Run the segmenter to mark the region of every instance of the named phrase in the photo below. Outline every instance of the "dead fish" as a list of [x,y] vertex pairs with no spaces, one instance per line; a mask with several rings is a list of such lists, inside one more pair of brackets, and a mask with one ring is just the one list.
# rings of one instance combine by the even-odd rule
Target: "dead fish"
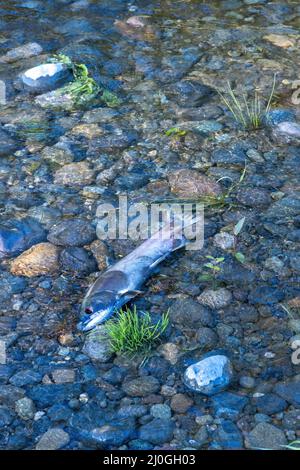
[[[98,277],[88,290],[82,304],[80,315],[80,321],[77,326],[80,331],[85,332],[90,330],[109,319],[118,310],[130,300],[141,293],[140,289],[144,282],[150,277],[157,265],[163,261],[170,253],[184,246],[189,242],[184,235],[181,224],[171,232],[170,226],[166,226],[161,229],[126,256],[111,267]],[[197,219],[185,220],[185,227],[189,226],[197,222]]]

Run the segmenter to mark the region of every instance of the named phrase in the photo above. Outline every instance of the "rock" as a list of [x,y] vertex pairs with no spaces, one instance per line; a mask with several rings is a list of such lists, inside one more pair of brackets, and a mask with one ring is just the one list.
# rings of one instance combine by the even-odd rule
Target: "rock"
[[43,50],[41,46],[39,44],[32,42],[16,48],[9,51],[4,55],[0,57],[0,63],[10,63],[15,62],[19,60],[26,59],[41,54]]
[[98,108],[87,111],[83,116],[82,119],[83,122],[88,124],[105,123],[106,123],[112,120],[120,114],[117,110],[110,108],[105,108]]
[[217,417],[224,417],[234,419],[238,417],[238,416],[243,410],[249,401],[247,397],[228,392],[223,392],[218,394],[211,398],[211,402],[214,409]]
[[109,253],[108,249],[105,243],[101,240],[96,240],[91,243],[90,248],[91,251],[96,260],[98,265],[99,271],[105,270],[107,267],[107,261]]
[[12,422],[14,418],[13,414],[10,412],[8,408],[4,406],[0,406],[0,427],[2,430],[3,433],[6,426],[9,426]]
[[153,418],[157,418],[164,419],[168,420],[171,419],[171,410],[169,406],[165,404],[155,404],[151,406],[150,413]]
[[75,105],[74,98],[69,94],[63,91],[63,87],[58,89],[39,95],[35,98],[35,103],[45,109],[50,108],[48,109],[58,110],[63,109],[61,110],[71,111]]
[[73,383],[75,380],[75,370],[73,369],[57,369],[52,372],[52,377],[55,383],[59,384],[66,383]]
[[112,448],[116,449],[124,444],[134,437],[135,433],[133,427],[127,426],[129,427],[117,426],[108,424],[98,428],[94,428],[91,432],[83,432],[82,435],[83,440],[90,446],[102,449]]
[[172,410],[176,413],[185,414],[188,410],[193,404],[193,400],[186,395],[181,393],[174,395],[171,400],[170,406]]
[[52,243],[56,245],[69,246],[81,246],[92,242],[96,238],[95,230],[90,224],[90,222],[86,220],[77,218],[79,219],[68,219],[54,225],[51,229],[48,235],[48,240]]
[[69,443],[70,439],[69,434],[67,433],[63,430],[59,428],[52,428],[43,434],[36,446],[36,450],[56,450],[60,449],[64,447]]
[[248,435],[245,443],[248,448],[256,449],[277,450],[282,450],[283,446],[287,444],[287,441],[284,432],[280,429],[268,423],[258,423],[255,427]]
[[256,188],[255,189],[249,188],[243,188],[242,190],[238,191],[237,196],[237,200],[243,205],[255,208],[260,208],[267,207],[272,201],[269,192],[265,190]]
[[296,382],[284,383],[278,383],[274,388],[274,392],[282,398],[291,404],[295,406],[299,406],[300,404],[300,381]]
[[246,163],[247,157],[245,153],[242,149],[233,147],[235,148],[229,149],[219,149],[212,152],[211,158],[211,162],[215,164],[223,165],[236,166],[240,166],[244,167]]
[[15,410],[19,417],[24,420],[28,420],[33,419],[36,410],[33,401],[29,398],[27,396],[16,401],[15,408]]
[[300,333],[300,319],[290,319],[288,323],[289,328],[294,332],[296,333]]
[[155,445],[160,445],[171,441],[173,437],[174,425],[172,421],[164,419],[155,418],[148,423],[140,427],[138,433],[138,437],[143,440]]
[[241,376],[239,382],[241,386],[242,387],[248,389],[253,389],[255,385],[255,379],[253,377],[249,376]]
[[285,35],[275,34],[270,34],[262,37],[264,39],[279,47],[284,48],[294,47],[296,43],[296,42],[295,38],[291,38]]
[[25,279],[22,277],[18,277],[14,276],[9,273],[2,273],[4,274],[0,274],[0,285],[2,302],[8,299],[10,299],[13,294],[17,294],[23,292],[26,287],[27,283]]
[[31,277],[49,274],[52,274],[58,271],[59,267],[59,248],[54,245],[45,242],[33,246],[13,260],[11,264],[11,274],[17,275]]
[[214,320],[213,316],[208,309],[203,306],[199,303],[190,298],[186,298],[184,299],[178,299],[174,301],[171,305],[169,312],[170,320],[173,322],[184,325],[185,327],[189,327],[196,328],[201,326],[205,326],[210,327],[214,326]]
[[6,257],[14,256],[27,249],[33,245],[44,240],[46,235],[44,230],[41,225],[34,220],[29,218],[25,219],[19,220],[14,219],[9,221],[5,221],[0,224],[0,259]]
[[197,330],[196,339],[198,343],[201,350],[211,350],[215,348],[217,346],[218,342],[218,335],[212,329],[205,327],[203,327]]
[[88,155],[93,155],[97,154],[102,151],[113,152],[119,149],[124,149],[133,145],[137,142],[138,138],[137,132],[133,130],[129,130],[118,128],[111,130],[111,134],[101,136],[91,140],[88,151]]
[[226,356],[217,354],[219,355],[212,355],[204,358],[198,362],[188,367],[184,374],[184,382],[186,386],[195,392],[199,392],[207,396],[213,395],[227,388],[231,382],[233,377],[233,369],[230,361]]
[[254,399],[254,403],[256,407],[258,412],[261,413],[268,415],[271,415],[285,410],[287,406],[287,402],[278,396],[272,393],[271,393],[255,398]]
[[62,404],[57,403],[59,404],[55,404],[47,410],[47,415],[51,421],[55,421],[59,422],[64,421],[68,422],[72,414],[70,407]]
[[24,397],[25,393],[25,391],[21,388],[16,386],[10,385],[0,385],[0,403],[4,405],[13,406],[17,400],[18,400]]
[[197,449],[201,448],[203,446],[208,442],[209,438],[209,436],[205,426],[202,426],[193,437],[193,440],[197,442]]
[[90,357],[94,361],[104,362],[108,362],[112,357],[113,353],[111,351],[110,343],[107,337],[105,327],[106,326],[100,325],[86,335],[86,337],[83,349],[83,353]]
[[63,167],[56,171],[54,179],[55,184],[58,184],[70,186],[82,186],[90,184],[93,182],[95,172],[90,167],[88,163],[84,162],[79,162],[77,163],[71,163],[67,165],[63,166]]
[[51,164],[56,165],[63,165],[71,162],[75,159],[73,153],[68,145],[64,143],[60,142],[55,145],[50,147],[44,147],[42,151],[41,152],[41,158]]
[[204,291],[197,299],[202,305],[207,306],[213,309],[219,309],[224,308],[230,304],[232,300],[232,295],[230,291],[224,288],[220,288],[216,290],[208,289],[204,290]]
[[291,122],[295,120],[295,112],[290,109],[279,108],[271,110],[270,110],[266,118],[266,123],[269,125],[275,126],[281,123],[282,122],[287,122],[285,121]]
[[35,402],[38,407],[43,408],[49,407],[57,403],[67,401],[79,396],[81,392],[81,388],[80,384],[74,383],[70,384],[68,383],[66,384],[47,384],[32,386],[28,392],[28,396]]
[[22,370],[13,375],[10,379],[9,382],[14,385],[18,387],[23,387],[23,386],[35,384],[41,382],[42,378],[42,376],[40,373],[30,369],[26,370]]
[[267,305],[272,305],[276,304],[280,302],[285,299],[284,298],[285,296],[283,291],[279,290],[278,288],[266,286],[260,286],[253,289],[250,293],[248,297],[250,303],[254,304]]
[[243,447],[243,442],[241,433],[235,423],[230,420],[222,419],[218,428],[217,435],[217,441],[222,448],[227,450],[242,449]]
[[82,248],[78,247],[68,247],[63,249],[60,256],[60,260],[63,270],[68,271],[75,273],[83,273],[88,274],[97,271],[97,264],[95,260],[91,254],[86,250]]
[[284,121],[284,122],[279,123],[274,129],[273,133],[275,137],[277,136],[281,136],[288,142],[294,141],[294,139],[300,139],[300,124],[299,124],[295,122],[288,121]]
[[118,410],[117,415],[118,418],[122,419],[130,417],[138,418],[143,416],[147,414],[147,407],[143,405],[130,405],[126,406],[123,406]]
[[70,69],[65,64],[61,63],[45,63],[29,69],[21,74],[20,77],[25,87],[32,91],[37,92],[43,92],[52,90],[61,86],[66,82],[72,80],[73,76]]
[[208,195],[212,196],[216,196],[221,193],[221,189],[218,183],[217,183],[206,176],[199,173],[193,170],[181,169],[182,170],[177,170],[172,173],[168,175],[168,179],[170,186],[172,192],[181,198],[188,198],[190,199]]
[[18,145],[16,141],[9,136],[6,132],[1,129],[0,130],[0,157],[8,156],[8,155],[12,154],[18,149]]
[[129,381],[125,381],[122,386],[123,391],[128,395],[134,397],[144,397],[148,395],[156,393],[160,389],[160,385],[159,380],[152,376],[146,376],[144,377],[140,377]]
[[220,232],[214,236],[214,245],[224,250],[229,250],[234,248],[236,243],[236,239],[235,236],[229,233],[225,232]]
[[161,346],[160,351],[164,358],[168,361],[173,365],[174,365],[177,363],[179,356],[180,352],[179,349],[176,344],[172,343],[166,343]]
[[207,86],[202,83],[195,80],[183,80],[176,83],[169,88],[170,93],[174,96],[177,102],[182,106],[196,107],[200,106],[209,100],[215,92],[211,87]]

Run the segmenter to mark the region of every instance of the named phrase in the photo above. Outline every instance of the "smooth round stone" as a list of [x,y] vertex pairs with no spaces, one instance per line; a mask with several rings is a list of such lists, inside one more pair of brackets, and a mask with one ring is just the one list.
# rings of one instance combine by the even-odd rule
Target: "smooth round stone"
[[22,73],[20,77],[25,87],[37,92],[48,91],[52,90],[61,86],[66,82],[72,80],[72,74],[69,68],[65,64],[61,63],[45,63],[32,68]]
[[233,369],[230,361],[226,356],[217,354],[207,357],[192,365],[187,368],[184,374],[184,382],[187,387],[195,392],[199,392],[205,395],[211,396],[226,389],[232,381],[233,375]]
[[250,389],[254,388],[255,384],[255,379],[253,377],[247,376],[242,376],[239,381],[240,385],[244,388]]

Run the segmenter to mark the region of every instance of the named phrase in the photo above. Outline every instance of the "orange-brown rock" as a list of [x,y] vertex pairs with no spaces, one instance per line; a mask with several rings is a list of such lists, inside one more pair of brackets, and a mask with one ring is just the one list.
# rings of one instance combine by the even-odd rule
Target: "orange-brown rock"
[[210,178],[194,170],[185,169],[181,169],[174,172],[168,176],[168,180],[170,185],[171,191],[179,197],[181,198],[188,199],[198,198],[204,196],[216,196],[221,194],[221,188],[219,184]]
[[59,253],[60,249],[56,246],[50,243],[44,242],[33,246],[29,249],[24,252],[12,261],[10,270],[12,274],[30,277],[49,274],[54,273],[58,270],[59,264]]

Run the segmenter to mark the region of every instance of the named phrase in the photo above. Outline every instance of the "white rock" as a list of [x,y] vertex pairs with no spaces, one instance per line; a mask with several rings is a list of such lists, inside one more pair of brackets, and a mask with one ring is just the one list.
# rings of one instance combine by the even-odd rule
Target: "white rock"
[[233,369],[230,361],[225,355],[216,354],[205,358],[196,363],[189,366],[184,373],[184,382],[187,387],[196,392],[199,392],[209,396],[219,392],[227,388],[231,381],[233,376]]

